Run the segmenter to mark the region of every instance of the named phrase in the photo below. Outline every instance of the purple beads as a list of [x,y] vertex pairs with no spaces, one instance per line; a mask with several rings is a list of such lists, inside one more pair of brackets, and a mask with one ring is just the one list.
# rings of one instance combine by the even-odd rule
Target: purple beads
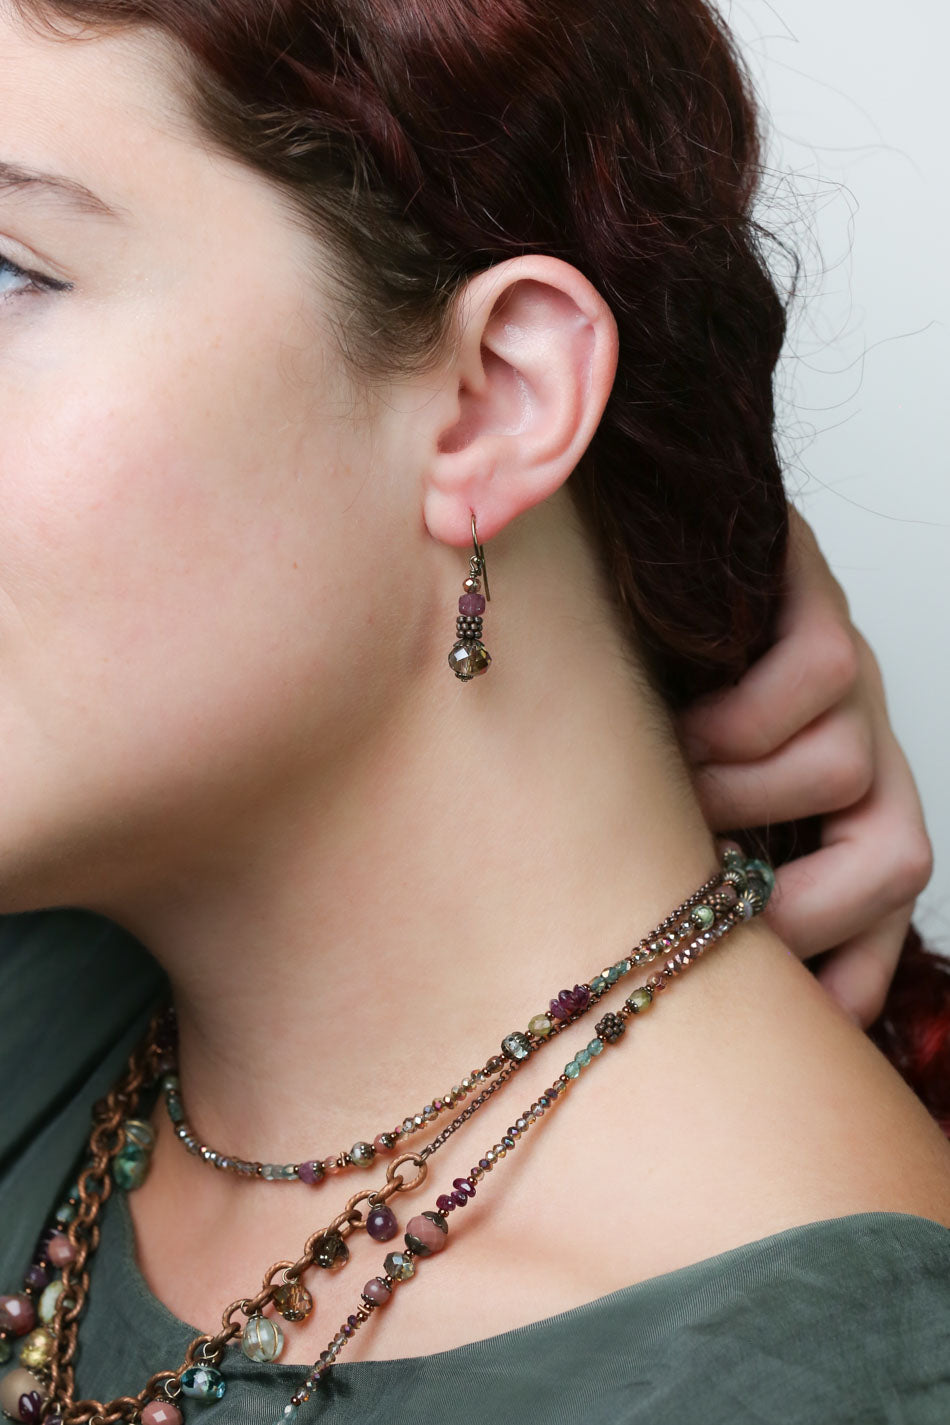
[[388,1205],[383,1204],[372,1209],[367,1216],[366,1227],[368,1235],[376,1241],[383,1242],[391,1240],[398,1232],[398,1223],[394,1213]]
[[459,614],[471,616],[480,616],[484,614],[486,607],[486,601],[484,595],[477,593],[467,593],[459,596]]
[[450,1212],[455,1209],[456,1204],[452,1197],[446,1194],[442,1194],[437,1199],[436,1205],[439,1212],[445,1214]]
[[315,1185],[321,1182],[325,1175],[325,1169],[323,1163],[319,1160],[313,1160],[298,1164],[298,1176],[301,1181],[310,1185]]
[[573,990],[563,990],[559,993],[558,997],[550,1002],[550,1016],[559,1021],[565,1021],[586,1010],[590,1002],[590,992],[587,986],[575,985]]

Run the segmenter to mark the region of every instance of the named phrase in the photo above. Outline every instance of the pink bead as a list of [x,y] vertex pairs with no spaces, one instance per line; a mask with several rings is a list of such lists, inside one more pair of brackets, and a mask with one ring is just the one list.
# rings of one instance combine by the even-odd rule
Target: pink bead
[[443,1231],[429,1218],[420,1215],[411,1219],[407,1225],[406,1233],[418,1239],[433,1254],[442,1250],[447,1242],[447,1234]]
[[46,1255],[51,1263],[56,1267],[61,1268],[75,1260],[76,1251],[72,1244],[64,1233],[55,1232],[51,1236],[46,1251]]
[[393,1152],[393,1146],[389,1139],[390,1135],[384,1135],[380,1134],[374,1140],[374,1147],[378,1153]]
[[19,1294],[0,1295],[0,1328],[4,1328],[16,1336],[25,1335],[33,1329],[36,1319],[34,1305],[28,1296]]
[[719,896],[726,907],[732,907],[738,902],[738,893],[735,886],[730,882],[725,882],[719,889]]
[[369,1300],[380,1306],[387,1304],[391,1298],[391,1290],[381,1279],[373,1277],[364,1285],[362,1294]]
[[182,1414],[174,1404],[165,1401],[153,1400],[143,1408],[141,1416],[142,1425],[182,1425],[183,1419]]
[[459,612],[464,615],[475,616],[480,616],[484,614],[486,606],[486,600],[482,594],[474,593],[467,593],[459,597]]
[[327,1157],[323,1162],[323,1167],[326,1175],[330,1176],[340,1174],[344,1170],[335,1157]]

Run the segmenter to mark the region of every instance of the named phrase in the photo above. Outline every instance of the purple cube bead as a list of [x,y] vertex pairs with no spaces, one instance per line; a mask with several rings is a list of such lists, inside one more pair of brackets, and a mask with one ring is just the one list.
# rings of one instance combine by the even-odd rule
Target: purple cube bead
[[472,616],[480,616],[484,614],[486,606],[486,600],[482,594],[474,593],[467,593],[460,596],[458,605],[460,614]]

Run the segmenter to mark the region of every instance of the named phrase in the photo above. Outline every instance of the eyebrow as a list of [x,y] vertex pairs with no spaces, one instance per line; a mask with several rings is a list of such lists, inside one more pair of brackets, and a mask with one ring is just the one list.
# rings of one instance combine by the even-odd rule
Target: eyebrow
[[0,159],[0,192],[31,187],[55,195],[79,212],[114,219],[120,219],[120,211],[107,203],[83,184],[66,177],[34,170]]

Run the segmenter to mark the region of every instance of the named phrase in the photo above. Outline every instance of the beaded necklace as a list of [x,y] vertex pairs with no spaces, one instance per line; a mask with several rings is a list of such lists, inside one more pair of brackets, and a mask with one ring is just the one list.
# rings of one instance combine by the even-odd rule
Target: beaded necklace
[[[630,1018],[644,1014],[669,983],[731,930],[765,909],[775,880],[767,862],[746,859],[731,843],[723,852],[721,870],[669,914],[628,956],[572,990],[563,990],[527,1028],[505,1036],[499,1053],[389,1134],[380,1134],[331,1159],[306,1159],[283,1168],[226,1155],[202,1143],[184,1116],[174,1054],[174,1015],[167,1006],[157,1012],[114,1089],[93,1106],[93,1124],[77,1180],[44,1229],[19,1293],[0,1296],[0,1361],[8,1361],[20,1337],[19,1364],[0,1379],[0,1406],[9,1419],[46,1425],[182,1425],[184,1401],[222,1399],[228,1385],[220,1366],[227,1347],[240,1335],[240,1347],[251,1360],[276,1361],[284,1345],[283,1327],[263,1310],[270,1304],[287,1323],[305,1320],[313,1310],[313,1297],[301,1279],[312,1266],[336,1272],[350,1260],[347,1238],[361,1227],[376,1241],[390,1241],[400,1230],[388,1200],[424,1185],[431,1157],[535,1054],[588,1012],[622,978],[665,953],[673,952],[662,967],[596,1023],[595,1036],[569,1060],[551,1086],[523,1111],[500,1140],[426,1210],[408,1221],[402,1249],[388,1252],[380,1273],[365,1282],[357,1306],[319,1356],[284,1408],[281,1421],[288,1425],[326,1377],[346,1343],[392,1296],[395,1287],[413,1278],[418,1263],[446,1246],[449,1214],[467,1206],[479,1185],[605,1051],[623,1038]],[[159,1085],[177,1133],[187,1149],[217,1169],[269,1181],[298,1181],[312,1187],[350,1167],[365,1168],[479,1087],[478,1096],[419,1152],[404,1152],[388,1164],[385,1185],[355,1193],[331,1223],[310,1235],[298,1260],[275,1262],[264,1275],[260,1292],[226,1306],[220,1332],[195,1337],[180,1368],[157,1371],[137,1394],[104,1402],[74,1399],[74,1369],[79,1321],[89,1290],[88,1260],[99,1245],[98,1217],[114,1186],[130,1190],[144,1182],[154,1137],[150,1123],[134,1116],[144,1090]],[[399,1170],[410,1163],[415,1171],[409,1179]]]

